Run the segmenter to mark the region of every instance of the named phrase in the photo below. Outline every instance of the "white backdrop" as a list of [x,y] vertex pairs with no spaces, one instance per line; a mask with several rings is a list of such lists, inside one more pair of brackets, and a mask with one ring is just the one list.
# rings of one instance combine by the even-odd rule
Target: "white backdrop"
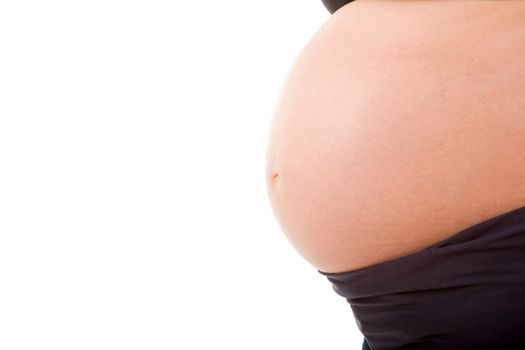
[[217,1],[100,0],[82,1],[17,1],[0,1],[0,349],[253,349],[360,349],[362,339],[348,304],[332,290],[331,285],[290,246],[275,220],[266,196],[264,173],[266,144],[274,105],[284,78],[299,51],[330,15],[319,0]]

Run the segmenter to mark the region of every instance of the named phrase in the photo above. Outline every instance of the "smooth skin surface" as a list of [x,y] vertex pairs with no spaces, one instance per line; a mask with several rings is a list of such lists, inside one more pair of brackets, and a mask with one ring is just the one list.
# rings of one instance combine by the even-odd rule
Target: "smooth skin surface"
[[267,150],[266,169],[268,195],[277,220],[288,240],[305,259],[324,273],[349,271],[416,252],[469,226],[525,204],[525,10],[525,1],[443,0],[358,0],[342,7],[324,23],[299,54],[284,82],[275,108]]

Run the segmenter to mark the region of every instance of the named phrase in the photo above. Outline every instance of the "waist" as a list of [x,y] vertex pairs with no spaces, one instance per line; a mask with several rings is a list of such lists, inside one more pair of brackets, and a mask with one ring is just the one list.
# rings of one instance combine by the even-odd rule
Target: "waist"
[[520,316],[525,310],[525,302],[522,296],[525,291],[525,261],[521,258],[525,252],[525,205],[470,226],[448,238],[416,253],[350,272],[333,274],[321,272],[331,281],[336,292],[347,299],[352,308],[359,328],[374,349],[402,349],[409,345],[414,349],[430,350],[447,349],[519,349],[525,347],[525,337],[522,331],[525,326],[525,319]]

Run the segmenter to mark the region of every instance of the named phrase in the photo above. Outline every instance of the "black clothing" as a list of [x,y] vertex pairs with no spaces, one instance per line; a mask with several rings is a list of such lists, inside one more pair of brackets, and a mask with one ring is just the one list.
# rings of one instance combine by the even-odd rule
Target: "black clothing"
[[465,228],[448,238],[415,253],[347,272],[333,273],[319,272],[331,282],[336,293],[345,298],[351,307],[358,327],[372,350],[398,350],[402,349],[425,350],[525,350],[525,205]]
[[332,14],[337,10],[343,6],[349,3],[354,0],[322,0],[323,3],[329,12]]

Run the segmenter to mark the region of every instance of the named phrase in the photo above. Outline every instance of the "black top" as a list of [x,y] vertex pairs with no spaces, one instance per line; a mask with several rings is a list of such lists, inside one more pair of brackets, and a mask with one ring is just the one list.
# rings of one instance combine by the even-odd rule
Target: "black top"
[[337,10],[343,6],[353,1],[354,0],[322,0],[323,3],[330,13],[332,14]]
[[345,298],[351,307],[358,327],[373,350],[396,350],[401,349],[424,350],[510,350],[525,349],[525,205],[491,218],[464,229],[450,237],[415,253],[348,272],[334,273],[318,272],[327,277],[336,293]]

